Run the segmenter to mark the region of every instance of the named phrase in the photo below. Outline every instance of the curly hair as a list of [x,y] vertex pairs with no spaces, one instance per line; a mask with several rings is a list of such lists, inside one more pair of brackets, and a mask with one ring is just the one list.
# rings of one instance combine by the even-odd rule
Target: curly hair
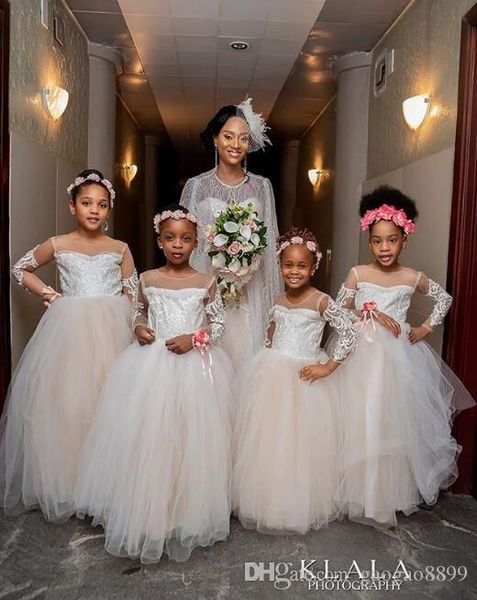
[[418,217],[418,213],[415,201],[401,192],[401,191],[393,187],[386,185],[381,185],[370,193],[363,196],[360,203],[359,210],[360,216],[363,217],[368,210],[372,210],[378,208],[384,204],[392,206],[398,210],[402,208],[408,219],[413,221]]
[[293,227],[288,231],[280,236],[276,239],[276,244],[277,254],[279,259],[282,251],[281,247],[283,243],[292,244],[292,238],[300,238],[303,240],[303,244],[311,243],[315,245],[316,251],[309,250],[313,256],[313,267],[315,270],[318,266],[321,258],[321,250],[316,237],[309,229]]

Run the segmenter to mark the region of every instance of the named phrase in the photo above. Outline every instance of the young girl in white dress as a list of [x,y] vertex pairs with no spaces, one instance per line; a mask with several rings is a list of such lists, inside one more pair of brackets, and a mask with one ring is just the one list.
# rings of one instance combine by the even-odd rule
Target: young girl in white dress
[[[328,296],[311,286],[310,279],[317,267],[321,256],[315,236],[308,230],[293,229],[276,240],[282,276],[288,290],[276,298],[269,317],[268,348],[262,348],[243,368],[240,379],[238,412],[234,434],[233,509],[243,525],[267,533],[293,532],[303,534],[311,528],[317,529],[339,516],[333,497],[339,480],[338,427],[335,414],[336,386],[333,372],[351,351],[357,336],[350,315]],[[320,346],[326,321],[338,332],[338,342],[331,359]]]
[[[134,296],[137,285],[137,276],[131,254],[126,244],[105,235],[102,228],[113,205],[115,195],[110,182],[97,170],[85,170],[68,189],[70,196],[70,210],[77,220],[77,229],[72,233],[51,238],[30,251],[14,265],[12,272],[17,281],[28,291],[40,297],[48,308],[42,317],[13,374],[1,425],[0,458],[0,489],[2,506],[8,512],[40,506],[47,520],[62,521],[74,513],[73,493],[76,480],[79,453],[94,417],[104,379],[116,357],[131,341],[129,296]],[[46,285],[33,271],[54,260],[58,269],[61,293]]]
[[[252,205],[267,228],[267,246],[261,258],[258,270],[250,281],[242,287],[239,306],[233,301],[226,303],[226,330],[220,344],[228,353],[236,370],[261,346],[265,335],[264,328],[268,312],[276,295],[281,291],[280,276],[274,253],[274,243],[278,233],[275,203],[271,182],[266,178],[247,171],[247,153],[264,149],[269,140],[266,134],[267,127],[261,115],[253,112],[250,98],[237,106],[231,105],[222,107],[208,124],[201,138],[206,149],[215,152],[215,168],[186,181],[180,203],[196,214],[204,226],[214,224],[219,212],[226,210],[231,204]],[[211,260],[206,251],[206,236],[200,230],[197,249],[191,258],[191,264],[201,271],[213,273]]]
[[195,546],[205,546],[226,538],[229,532],[230,504],[230,420],[232,367],[226,353],[215,345],[223,333],[224,313],[220,293],[216,293],[214,279],[189,266],[189,258],[197,242],[197,218],[178,204],[155,216],[155,227],[168,264],[163,267],[145,272],[140,277],[139,306],[134,325],[137,341],[122,354],[106,383],[99,414],[88,440],[82,462],[82,473],[76,494],[78,515],[89,514],[94,517],[93,524],[103,524],[106,535],[105,550],[117,556],[138,557],[144,563],[159,561],[163,552],[178,561],[187,560]]
[[[383,185],[363,198],[360,205],[361,229],[369,232],[369,247],[374,259],[372,263],[352,268],[337,297],[339,304],[354,309],[361,321],[355,324],[361,336],[356,350],[339,373],[341,384],[341,418],[344,429],[344,473],[337,496],[340,505],[351,519],[386,527],[397,525],[396,511],[411,514],[423,500],[430,505],[436,502],[440,489],[448,487],[457,477],[456,462],[460,448],[451,434],[451,414],[456,409],[471,406],[473,401],[459,380],[424,340],[443,320],[451,304],[451,297],[440,285],[425,275],[398,262],[401,252],[406,245],[408,236],[414,232],[417,213],[414,201],[395,189]],[[436,302],[430,315],[419,327],[411,327],[406,320],[411,298],[417,292],[428,296]]]

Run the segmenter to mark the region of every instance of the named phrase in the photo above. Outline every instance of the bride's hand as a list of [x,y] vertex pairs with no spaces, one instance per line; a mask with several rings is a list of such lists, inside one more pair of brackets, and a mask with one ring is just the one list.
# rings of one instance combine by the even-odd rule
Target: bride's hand
[[155,341],[155,334],[154,330],[142,325],[138,325],[135,330],[135,334],[138,341],[141,346],[151,344]]

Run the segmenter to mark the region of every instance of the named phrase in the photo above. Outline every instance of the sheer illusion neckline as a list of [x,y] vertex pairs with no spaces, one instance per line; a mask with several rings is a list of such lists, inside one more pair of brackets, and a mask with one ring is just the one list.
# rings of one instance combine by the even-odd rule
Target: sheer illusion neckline
[[414,286],[410,284],[396,284],[387,286],[367,281],[363,281],[361,280],[357,282],[357,287],[361,284],[369,285],[383,289],[390,289],[402,287],[411,288],[409,289],[415,290],[415,286]]
[[165,274],[164,272],[159,269],[157,269],[157,273],[162,276],[170,279],[181,280],[185,280],[201,274],[197,271],[191,274],[184,277],[177,277],[170,275]]
[[288,299],[288,296],[286,292],[284,293],[285,301],[291,306],[299,306],[303,304],[316,294],[319,293],[318,290],[314,290],[314,291],[307,295],[304,299],[299,302],[293,302]]
[[248,178],[247,175],[244,175],[244,179],[240,182],[239,183],[234,185],[228,184],[221,180],[216,171],[214,171],[213,175],[217,180],[220,184],[228,188],[235,189],[239,188],[246,182]]

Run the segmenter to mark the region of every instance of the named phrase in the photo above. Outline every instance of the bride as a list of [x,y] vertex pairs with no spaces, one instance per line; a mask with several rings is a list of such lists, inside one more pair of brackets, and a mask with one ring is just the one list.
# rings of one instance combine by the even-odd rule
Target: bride
[[[201,138],[206,149],[215,153],[215,168],[192,178],[187,181],[182,192],[181,204],[197,215],[203,227],[214,223],[219,212],[224,211],[230,203],[245,204],[252,203],[259,217],[267,227],[267,248],[262,256],[259,268],[253,277],[241,290],[240,303],[238,307],[233,303],[227,305],[225,331],[222,342],[236,369],[256,350],[263,346],[267,317],[275,296],[280,292],[280,280],[274,249],[278,230],[272,186],[268,179],[247,171],[247,154],[263,148],[270,141],[265,133],[267,128],[262,116],[253,112],[250,98],[237,106],[231,105],[222,107],[208,124]],[[210,259],[205,250],[205,236],[201,230],[197,249],[191,259],[191,263],[198,271],[213,272]]]

